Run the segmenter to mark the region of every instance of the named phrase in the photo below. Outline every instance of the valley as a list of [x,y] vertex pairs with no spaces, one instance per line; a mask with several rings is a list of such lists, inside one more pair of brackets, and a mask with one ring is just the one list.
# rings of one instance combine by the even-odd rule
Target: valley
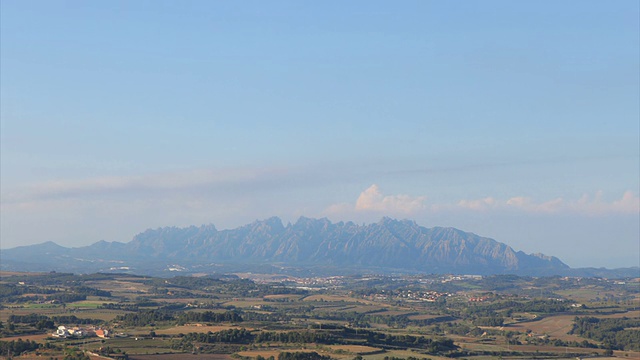
[[221,276],[180,276],[163,278],[126,274],[18,273],[2,273],[0,285],[1,357],[6,358],[89,359],[174,359],[183,358],[264,360],[329,359],[370,360],[466,358],[471,359],[508,358],[516,359],[606,356],[637,358],[640,354],[637,338],[640,333],[640,283],[637,278],[610,280],[601,278],[525,277],[513,275],[353,275],[303,278],[265,274],[238,273]]

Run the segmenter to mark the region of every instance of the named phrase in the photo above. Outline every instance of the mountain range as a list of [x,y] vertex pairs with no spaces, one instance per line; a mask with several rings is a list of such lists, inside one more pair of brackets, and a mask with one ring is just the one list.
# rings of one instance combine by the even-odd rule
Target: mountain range
[[376,223],[361,225],[350,222],[333,223],[326,219],[301,218],[285,226],[279,218],[274,217],[228,230],[217,230],[214,225],[192,226],[184,228],[168,227],[147,230],[137,235],[128,243],[100,241],[86,247],[66,248],[51,242],[2,250],[0,254],[2,270],[95,272],[100,271],[128,271],[142,273],[157,273],[176,271],[190,273],[229,270],[257,270],[286,272],[292,269],[323,269],[327,271],[364,271],[412,273],[516,274],[523,275],[566,275],[573,270],[556,257],[539,254],[527,254],[495,240],[449,227],[425,228],[409,220],[397,220],[385,217]]

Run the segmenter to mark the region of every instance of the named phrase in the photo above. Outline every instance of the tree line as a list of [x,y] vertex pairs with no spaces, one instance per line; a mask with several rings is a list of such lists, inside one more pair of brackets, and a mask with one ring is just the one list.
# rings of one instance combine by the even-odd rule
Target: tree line
[[640,350],[640,330],[637,329],[640,327],[640,320],[625,318],[607,318],[585,317],[575,317],[573,328],[568,333],[574,334],[598,341],[603,342],[603,348],[617,350]]

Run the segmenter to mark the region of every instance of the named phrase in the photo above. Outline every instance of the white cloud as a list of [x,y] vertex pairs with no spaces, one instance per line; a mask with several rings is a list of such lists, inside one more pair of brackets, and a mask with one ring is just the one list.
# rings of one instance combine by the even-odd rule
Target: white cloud
[[619,200],[607,201],[603,199],[603,192],[598,190],[593,197],[585,193],[581,198],[574,200],[568,200],[561,197],[546,201],[536,201],[530,197],[520,196],[512,197],[506,200],[497,200],[491,197],[480,199],[462,200],[457,203],[457,207],[461,209],[476,211],[498,210],[516,210],[533,213],[569,213],[593,216],[611,214],[635,214],[640,212],[640,199],[637,195],[630,191],[626,191]]
[[355,207],[356,211],[369,211],[392,212],[390,213],[398,212],[408,214],[424,209],[424,203],[427,198],[423,196],[413,197],[406,195],[383,195],[379,188],[376,184],[374,184],[361,193],[356,202]]
[[411,214],[417,212],[426,208],[425,204],[426,200],[425,196],[412,197],[412,196],[400,194],[398,195],[384,195],[375,183],[361,193],[354,204],[344,203],[333,204],[326,209],[324,213],[331,214],[343,214],[357,212],[379,212],[387,214]]
[[329,215],[353,215],[357,213],[378,212],[391,215],[395,214],[410,215],[422,212],[431,214],[454,211],[486,212],[497,211],[516,211],[535,214],[574,214],[588,216],[596,216],[622,214],[640,214],[640,198],[633,191],[627,191],[617,200],[605,200],[602,191],[598,191],[592,196],[586,194],[578,199],[572,200],[559,197],[549,200],[537,200],[527,196],[514,196],[507,199],[498,199],[492,196],[476,199],[462,199],[455,203],[432,203],[427,205],[425,196],[393,195],[384,195],[375,183],[360,194],[355,203],[339,203],[331,205],[325,209],[324,214]]
[[474,200],[461,200],[457,203],[459,207],[466,208],[472,210],[485,210],[493,208],[497,205],[497,201],[492,197],[486,197],[486,198]]
[[603,194],[601,190],[592,197],[586,194],[579,200],[569,206],[575,211],[585,213],[590,215],[594,215],[612,213],[625,213],[629,214],[640,213],[640,197],[631,191],[626,191],[620,199],[609,202],[603,200]]

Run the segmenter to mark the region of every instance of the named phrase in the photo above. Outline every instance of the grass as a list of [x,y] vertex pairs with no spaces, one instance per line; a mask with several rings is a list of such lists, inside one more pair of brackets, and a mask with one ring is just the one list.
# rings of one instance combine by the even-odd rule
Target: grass
[[359,300],[355,299],[345,296],[336,295],[320,294],[311,295],[304,298],[303,301],[334,302],[347,302],[356,303],[358,302],[367,304],[365,303],[369,303],[363,300]]
[[[174,354],[140,355],[130,355],[129,358],[131,360],[178,360],[189,359],[220,360],[229,360],[233,359],[228,355],[222,354],[201,354],[179,353]],[[102,357],[101,360],[105,360]]]
[[341,351],[353,354],[363,354],[379,352],[384,349],[367,346],[361,345],[331,345],[327,347],[334,351]]
[[71,309],[75,308],[84,309],[96,309],[106,301],[94,300],[85,300],[83,301],[75,302],[67,304],[67,308],[71,308]]
[[268,295],[264,296],[264,300],[265,299],[277,300],[288,299],[293,301],[301,299],[301,297],[300,295],[290,294],[277,294],[273,295]]
[[444,315],[425,314],[420,314],[418,315],[414,315],[407,317],[411,320],[425,320],[439,318],[443,316]]

